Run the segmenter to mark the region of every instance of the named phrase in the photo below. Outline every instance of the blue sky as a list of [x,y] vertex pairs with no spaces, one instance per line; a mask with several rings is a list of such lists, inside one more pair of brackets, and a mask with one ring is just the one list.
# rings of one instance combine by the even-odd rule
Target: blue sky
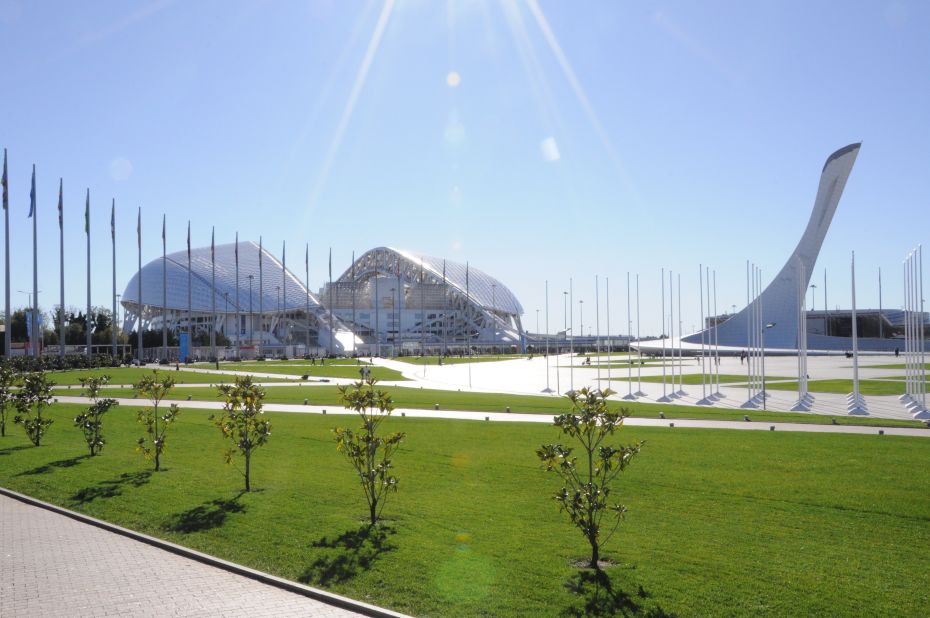
[[745,302],[745,259],[751,259],[772,277],[794,247],[808,219],[823,161],[836,148],[861,140],[864,144],[814,273],[818,286],[828,270],[830,305],[849,306],[849,251],[857,250],[859,306],[878,306],[877,269],[884,269],[884,306],[901,306],[901,261],[909,249],[930,237],[930,3],[916,2],[630,2],[360,1],[39,2],[0,0],[0,145],[9,148],[14,306],[22,306],[31,283],[31,224],[27,217],[30,166],[38,166],[41,306],[58,302],[57,184],[65,181],[67,304],[84,306],[83,192],[90,187],[93,212],[94,304],[110,305],[109,203],[117,199],[119,292],[135,269],[135,212],[143,207],[145,262],[160,255],[160,219],[168,215],[170,252],[183,249],[188,218],[197,244],[206,245],[215,224],[218,242],[262,236],[276,252],[286,240],[290,263],[303,278],[303,245],[311,242],[311,289],[321,286],[331,245],[335,271],[348,267],[351,253],[386,244],[471,263],[509,284],[525,307],[524,325],[535,329],[536,309],[544,307],[544,280],[550,279],[550,329],[562,324],[561,292],[574,276],[575,300],[584,299],[585,330],[594,325],[594,275],[611,278],[611,330],[625,331],[625,272],[640,273],[643,334],[659,331],[659,268],[682,272],[685,328],[698,324],[697,264],[717,269],[718,309]]

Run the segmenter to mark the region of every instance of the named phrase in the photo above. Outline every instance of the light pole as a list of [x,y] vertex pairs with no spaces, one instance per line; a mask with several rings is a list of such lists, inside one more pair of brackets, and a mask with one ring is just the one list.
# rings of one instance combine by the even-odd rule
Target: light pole
[[764,342],[765,332],[775,326],[775,323],[767,323],[761,332],[761,391],[763,406],[763,410],[767,409],[766,403],[767,395],[765,388],[765,344]]
[[567,318],[568,314],[567,305],[568,292],[563,290],[563,326],[564,336],[567,340],[568,333]]
[[253,325],[254,321],[253,308],[253,281],[254,275],[248,275],[249,283],[249,342],[254,348],[253,333]]

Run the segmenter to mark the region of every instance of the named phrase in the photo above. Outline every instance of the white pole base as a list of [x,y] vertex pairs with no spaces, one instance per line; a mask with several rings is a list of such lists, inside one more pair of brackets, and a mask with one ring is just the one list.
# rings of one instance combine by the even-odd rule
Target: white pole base
[[718,399],[722,399],[726,397],[725,395],[718,391],[714,393],[713,392],[713,396]]
[[708,406],[713,405],[714,401],[710,397],[706,397],[706,398],[700,400],[696,402],[696,405],[703,406]]
[[555,392],[550,388],[546,388],[541,391],[541,392],[546,393],[551,393]]
[[674,394],[680,398],[684,397],[688,395],[688,393],[682,390],[679,390]]
[[755,398],[751,398],[742,404],[739,408],[748,409],[758,409],[759,407],[755,400]]
[[634,396],[639,397],[646,397],[647,395],[648,394],[640,390],[634,393]]
[[636,400],[637,398],[635,394],[630,393],[628,394],[623,396],[622,399],[625,400]]
[[801,398],[789,409],[792,411],[809,412],[811,409],[811,404],[803,398]]
[[905,394],[903,395],[899,396],[899,401],[900,401],[905,403],[913,400],[910,394]]
[[865,416],[869,415],[867,408],[861,405],[857,404],[851,404],[847,409],[847,414],[850,415]]
[[916,420],[930,420],[930,411],[924,408],[912,414],[912,418]]
[[911,412],[915,412],[924,408],[916,399],[911,401],[904,406]]
[[673,401],[667,396],[663,395],[664,396],[657,398],[655,402],[666,403]]

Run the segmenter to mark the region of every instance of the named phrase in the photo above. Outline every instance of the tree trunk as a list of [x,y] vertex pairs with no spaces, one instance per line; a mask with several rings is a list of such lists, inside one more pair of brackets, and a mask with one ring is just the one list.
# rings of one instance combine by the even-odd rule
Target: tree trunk
[[591,535],[589,538],[589,542],[591,546],[592,553],[591,558],[591,562],[590,567],[596,570],[599,570],[599,544],[595,536]]
[[372,526],[376,525],[377,521],[377,501],[373,498],[370,504],[370,522]]
[[245,455],[245,491],[250,493],[250,450],[246,450]]

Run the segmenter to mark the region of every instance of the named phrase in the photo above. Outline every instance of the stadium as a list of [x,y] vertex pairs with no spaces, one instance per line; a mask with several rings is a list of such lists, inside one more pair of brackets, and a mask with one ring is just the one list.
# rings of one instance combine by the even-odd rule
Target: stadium
[[[128,282],[120,303],[125,312],[122,329],[127,333],[141,324],[143,330],[160,331],[164,324],[173,335],[190,334],[191,354],[198,357],[247,358],[263,355],[301,356],[370,354],[389,355],[420,353],[462,354],[471,351],[521,351],[525,342],[520,317],[524,309],[509,288],[486,273],[461,263],[386,247],[378,247],[361,255],[340,277],[314,294],[285,264],[258,243],[246,241],[215,246],[212,255],[209,247],[183,251],[147,262]],[[162,347],[145,351],[145,358],[161,358]],[[176,357],[180,348],[171,346],[167,356]]]

